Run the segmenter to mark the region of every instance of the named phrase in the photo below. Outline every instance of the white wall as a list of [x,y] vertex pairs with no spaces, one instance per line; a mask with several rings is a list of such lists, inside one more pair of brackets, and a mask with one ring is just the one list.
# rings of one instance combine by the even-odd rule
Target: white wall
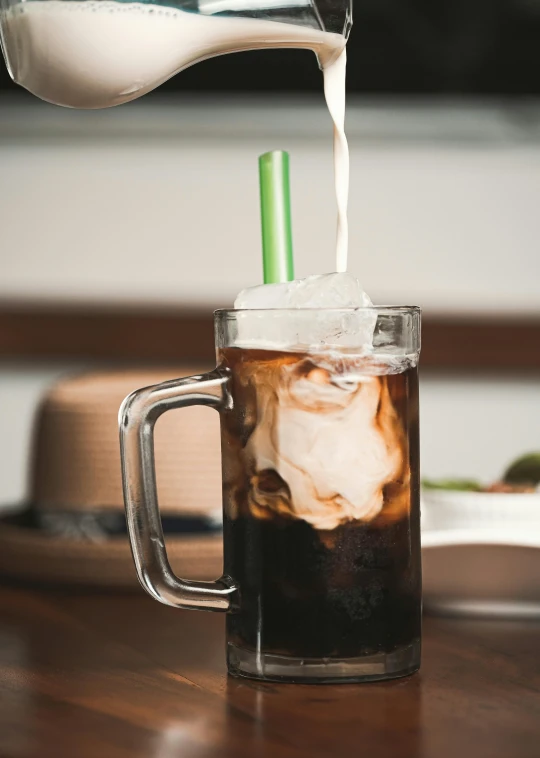
[[466,477],[493,480],[502,475],[510,462],[523,453],[540,450],[540,381],[538,377],[526,378],[504,378],[500,379],[477,376],[473,378],[453,378],[437,377],[428,374],[421,379],[421,468],[425,477]]
[[0,507],[13,505],[24,499],[27,489],[27,472],[35,412],[45,390],[61,375],[68,372],[72,367],[65,365],[36,367],[31,365],[11,364],[4,363],[0,369],[0,414],[2,434],[0,436]]
[[[162,107],[140,103],[108,112],[90,113],[70,112],[40,103],[0,111],[0,223],[2,231],[0,254],[0,296],[228,305],[240,289],[261,280],[257,154],[279,146],[291,151],[294,225],[297,276],[333,269],[335,210],[332,179],[331,129],[321,103],[258,105],[208,104]],[[496,109],[353,107],[348,111],[351,149],[350,266],[376,301],[418,304],[434,311],[540,312],[540,134],[517,129],[509,115]]]

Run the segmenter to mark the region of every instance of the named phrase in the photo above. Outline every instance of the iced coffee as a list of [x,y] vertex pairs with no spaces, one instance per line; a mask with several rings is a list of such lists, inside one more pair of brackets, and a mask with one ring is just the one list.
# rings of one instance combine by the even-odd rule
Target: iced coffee
[[[225,571],[240,587],[238,606],[227,618],[230,671],[276,679],[290,679],[297,667],[302,680],[340,679],[377,678],[407,674],[418,668],[420,641],[421,576],[419,533],[418,389],[415,351],[388,343],[384,318],[368,324],[374,343],[353,345],[370,312],[355,311],[350,335],[336,328],[336,315],[319,312],[317,318],[330,320],[325,340],[308,348],[293,344],[286,349],[266,349],[233,344],[219,349],[219,369],[229,375],[230,402],[222,415]],[[301,337],[302,325],[294,324],[294,339]],[[340,314],[339,327],[351,322]],[[388,326],[393,318],[391,308],[386,317]],[[268,319],[276,318],[276,311],[267,311]],[[315,321],[305,312],[303,322]],[[279,326],[280,339],[287,333]]]
[[[420,343],[420,314],[418,308],[372,306],[354,278],[343,273],[259,287],[238,296],[235,309],[215,311],[215,331],[218,366],[211,372],[139,390],[126,398],[119,414],[127,520],[139,581],[152,596],[174,607],[227,612],[227,671],[236,676],[291,682],[350,682],[395,678],[419,669],[421,595],[417,365]],[[199,404],[216,408],[221,418],[224,534],[224,574],[214,582],[186,581],[174,575],[168,560],[158,509],[151,428],[165,411]]]

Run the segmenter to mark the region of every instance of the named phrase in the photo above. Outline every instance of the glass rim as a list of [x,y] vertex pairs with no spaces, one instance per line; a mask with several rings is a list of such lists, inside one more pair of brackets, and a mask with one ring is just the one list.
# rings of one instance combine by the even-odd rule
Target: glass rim
[[301,307],[291,308],[247,308],[243,309],[227,308],[219,308],[214,311],[214,317],[233,316],[242,313],[252,313],[256,314],[267,313],[271,314],[276,313],[281,313],[298,314],[303,312],[308,313],[353,313],[362,312],[394,315],[417,314],[421,314],[422,310],[420,306],[375,305],[371,306],[324,307],[313,307],[305,308]]

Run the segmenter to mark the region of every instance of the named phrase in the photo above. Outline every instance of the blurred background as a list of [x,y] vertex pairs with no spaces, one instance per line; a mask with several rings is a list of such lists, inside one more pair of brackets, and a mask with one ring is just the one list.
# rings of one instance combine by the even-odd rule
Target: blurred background
[[[32,424],[39,399],[55,377],[80,369],[108,366],[186,363],[207,366],[213,361],[212,308],[230,305],[239,289],[261,281],[257,155],[277,147],[290,151],[296,270],[298,277],[333,269],[336,209],[333,191],[331,126],[322,95],[322,79],[312,52],[291,50],[245,53],[210,60],[185,71],[139,101],[106,111],[76,112],[45,104],[11,83],[4,64],[0,63],[0,406],[0,504],[24,501]],[[496,479],[514,456],[540,448],[540,212],[540,0],[354,0],[355,21],[348,48],[348,133],[351,151],[350,268],[377,303],[419,304],[425,310],[421,403],[422,466],[425,477],[452,475]]]

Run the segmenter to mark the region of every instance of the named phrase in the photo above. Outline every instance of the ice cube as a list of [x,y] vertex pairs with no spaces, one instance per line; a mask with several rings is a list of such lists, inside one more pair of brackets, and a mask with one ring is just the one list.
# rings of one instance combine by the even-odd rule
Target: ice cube
[[245,289],[239,293],[234,305],[235,309],[300,308],[325,308],[368,307],[372,305],[370,298],[362,289],[358,280],[349,273],[332,273],[330,274],[316,275],[290,282],[261,285]]
[[236,344],[243,347],[255,347],[275,350],[353,348],[360,353],[365,353],[371,348],[376,316],[374,312],[355,310],[344,312],[338,309],[361,309],[370,307],[372,303],[356,278],[346,272],[312,276],[290,282],[262,285],[242,290],[235,301],[235,309],[246,312],[237,315],[238,333]]

